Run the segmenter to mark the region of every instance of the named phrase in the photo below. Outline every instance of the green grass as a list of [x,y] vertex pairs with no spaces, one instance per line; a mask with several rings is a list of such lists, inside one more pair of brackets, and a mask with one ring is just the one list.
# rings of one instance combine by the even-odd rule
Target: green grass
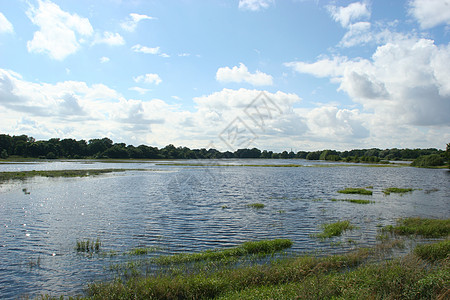
[[343,220],[345,221],[339,221],[334,223],[330,223],[322,224],[321,227],[323,230],[323,232],[314,236],[321,238],[330,238],[336,236],[340,236],[343,232],[347,230],[351,230],[355,228],[355,226],[351,225],[349,221],[347,220]]
[[76,241],[76,252],[98,253],[100,250],[101,243],[99,239],[94,240],[87,239],[87,240]]
[[414,249],[414,253],[421,258],[427,260],[434,261],[444,259],[450,256],[450,240],[446,240],[435,243],[415,246],[417,247]]
[[450,219],[437,219],[419,218],[409,217],[411,218],[398,219],[395,226],[389,225],[383,228],[383,231],[387,231],[395,234],[402,235],[420,235],[429,238],[443,237],[447,237],[450,233]]
[[289,257],[261,265],[261,264],[195,272],[187,270],[182,272],[133,277],[127,280],[119,279],[108,282],[92,283],[89,287],[86,296],[90,299],[298,299],[446,299],[450,277],[450,261],[445,259],[428,262],[413,254],[400,258],[373,262],[371,249],[360,249],[346,254],[321,257],[305,256]]
[[292,241],[288,239],[277,239],[273,240],[250,241],[236,247],[220,250],[209,250],[197,253],[186,253],[156,257],[152,261],[160,265],[176,264],[192,262],[222,260],[224,259],[240,257],[248,255],[266,255],[275,253],[292,246]]
[[383,192],[385,195],[389,195],[391,193],[397,193],[402,194],[413,191],[415,189],[411,188],[401,188],[391,187],[383,190]]
[[158,249],[157,248],[151,247],[141,247],[139,248],[135,248],[126,253],[130,255],[145,255],[149,253],[154,252]]
[[339,192],[337,193],[348,194],[355,194],[368,195],[372,195],[373,192],[363,188],[346,188],[342,190],[337,191]]
[[253,203],[249,204],[246,206],[257,209],[261,209],[265,207],[265,205],[261,203]]
[[356,199],[331,199],[331,201],[338,201],[349,202],[359,204],[368,204],[375,203],[375,201],[368,200]]
[[[56,170],[38,171],[34,171],[8,172],[0,172],[0,182],[10,180],[22,180],[27,178],[39,176],[42,177],[82,177],[98,175],[107,173],[116,172],[124,172],[130,169],[86,169],[84,170]],[[134,170],[140,170],[139,168]]]

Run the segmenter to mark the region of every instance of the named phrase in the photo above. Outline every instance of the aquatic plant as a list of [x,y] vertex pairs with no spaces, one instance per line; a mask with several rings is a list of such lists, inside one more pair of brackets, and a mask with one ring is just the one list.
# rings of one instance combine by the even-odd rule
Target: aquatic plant
[[373,192],[365,189],[363,188],[346,188],[342,190],[337,191],[339,192],[337,193],[348,194],[357,194],[368,195],[372,195]]
[[135,248],[126,253],[132,255],[145,255],[149,253],[157,251],[157,248],[155,247],[138,247],[140,248]]
[[368,200],[356,199],[331,199],[331,201],[338,201],[349,202],[359,204],[368,204],[375,203],[375,201]]
[[290,247],[293,245],[292,241],[288,239],[277,239],[273,240],[251,241],[246,242],[239,246],[221,250],[208,250],[197,253],[184,253],[172,255],[166,255],[157,257],[153,259],[153,262],[163,265],[178,263],[213,260],[219,260],[236,257],[240,257],[248,255],[265,255],[274,253]]
[[323,232],[319,234],[314,235],[320,238],[330,238],[334,236],[340,236],[343,232],[347,230],[351,230],[355,228],[355,226],[351,225],[349,220],[344,220],[343,221],[339,221],[334,223],[327,223],[320,225],[323,230]]
[[391,187],[383,190],[383,192],[385,195],[389,195],[391,193],[397,193],[401,194],[413,191],[415,189],[411,188],[401,188]]
[[129,170],[143,170],[141,169],[86,169],[82,170],[54,170],[30,171],[8,172],[0,172],[0,182],[10,180],[22,180],[30,177],[34,177],[38,176],[43,177],[80,177],[93,176],[107,173],[116,172],[123,172]]
[[79,252],[90,252],[94,253],[95,252],[99,252],[100,250],[101,243],[99,239],[97,238],[95,241],[93,240],[88,239],[79,241],[76,242],[76,251]]
[[400,235],[419,235],[430,238],[443,237],[447,237],[450,233],[450,219],[439,219],[421,218],[411,217],[397,220],[396,224],[395,226],[391,225],[385,226],[382,230],[386,232],[389,232]]
[[257,209],[261,209],[265,207],[265,205],[261,203],[253,203],[249,204],[246,206]]

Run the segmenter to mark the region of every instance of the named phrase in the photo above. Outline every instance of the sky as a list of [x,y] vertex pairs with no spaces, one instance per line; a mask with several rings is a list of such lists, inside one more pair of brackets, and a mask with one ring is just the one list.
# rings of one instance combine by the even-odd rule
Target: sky
[[365,1],[285,0],[171,0],[163,1],[141,0],[0,0],[0,133],[14,135],[26,134],[40,140],[55,138],[90,139],[108,137],[115,141],[137,146],[143,144],[160,147],[170,144],[195,148],[214,148],[223,151],[254,147],[274,151],[373,148],[444,148],[450,141],[450,0],[369,0]]

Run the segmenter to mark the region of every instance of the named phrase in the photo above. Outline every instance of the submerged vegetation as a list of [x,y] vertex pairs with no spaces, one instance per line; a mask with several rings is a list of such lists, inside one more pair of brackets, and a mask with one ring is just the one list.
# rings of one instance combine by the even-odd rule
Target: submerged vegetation
[[28,178],[37,176],[42,177],[80,177],[93,176],[107,173],[118,172],[124,172],[130,169],[86,169],[84,170],[56,170],[34,171],[6,172],[0,172],[0,182],[10,180],[20,180]]
[[362,188],[346,188],[342,190],[337,191],[339,192],[337,193],[348,194],[355,194],[368,195],[372,195],[373,193],[372,191]]
[[331,201],[340,201],[353,203],[360,204],[368,204],[375,203],[375,201],[368,200],[356,199],[331,199]]
[[257,209],[261,209],[265,207],[265,205],[261,203],[253,203],[249,204],[246,206]]
[[351,230],[355,228],[355,226],[351,225],[349,220],[344,220],[343,221],[339,221],[334,223],[330,223],[322,224],[321,227],[323,230],[323,232],[314,236],[322,238],[330,238],[336,236],[340,236],[343,232],[347,230]]

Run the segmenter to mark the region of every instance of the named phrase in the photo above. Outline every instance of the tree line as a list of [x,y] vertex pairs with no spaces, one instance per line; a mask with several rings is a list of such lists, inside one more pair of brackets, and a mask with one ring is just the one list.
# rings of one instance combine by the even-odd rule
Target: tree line
[[0,134],[0,157],[4,159],[11,156],[52,159],[62,158],[73,159],[92,158],[101,159],[105,158],[122,159],[210,159],[233,158],[258,158],[281,159],[297,158],[301,159],[356,162],[374,162],[398,160],[414,160],[422,156],[436,155],[444,159],[449,152],[449,148],[445,151],[434,148],[422,149],[380,149],[376,148],[366,149],[356,149],[348,151],[342,151],[330,150],[289,152],[285,151],[279,153],[255,148],[249,149],[239,149],[233,152],[228,151],[222,152],[215,149],[190,149],[186,147],[176,147],[171,144],[159,149],[155,147],[144,145],[135,146],[122,143],[115,143],[109,138],[82,140],[53,138],[48,140],[37,141],[32,137],[25,135],[12,136],[5,134]]

